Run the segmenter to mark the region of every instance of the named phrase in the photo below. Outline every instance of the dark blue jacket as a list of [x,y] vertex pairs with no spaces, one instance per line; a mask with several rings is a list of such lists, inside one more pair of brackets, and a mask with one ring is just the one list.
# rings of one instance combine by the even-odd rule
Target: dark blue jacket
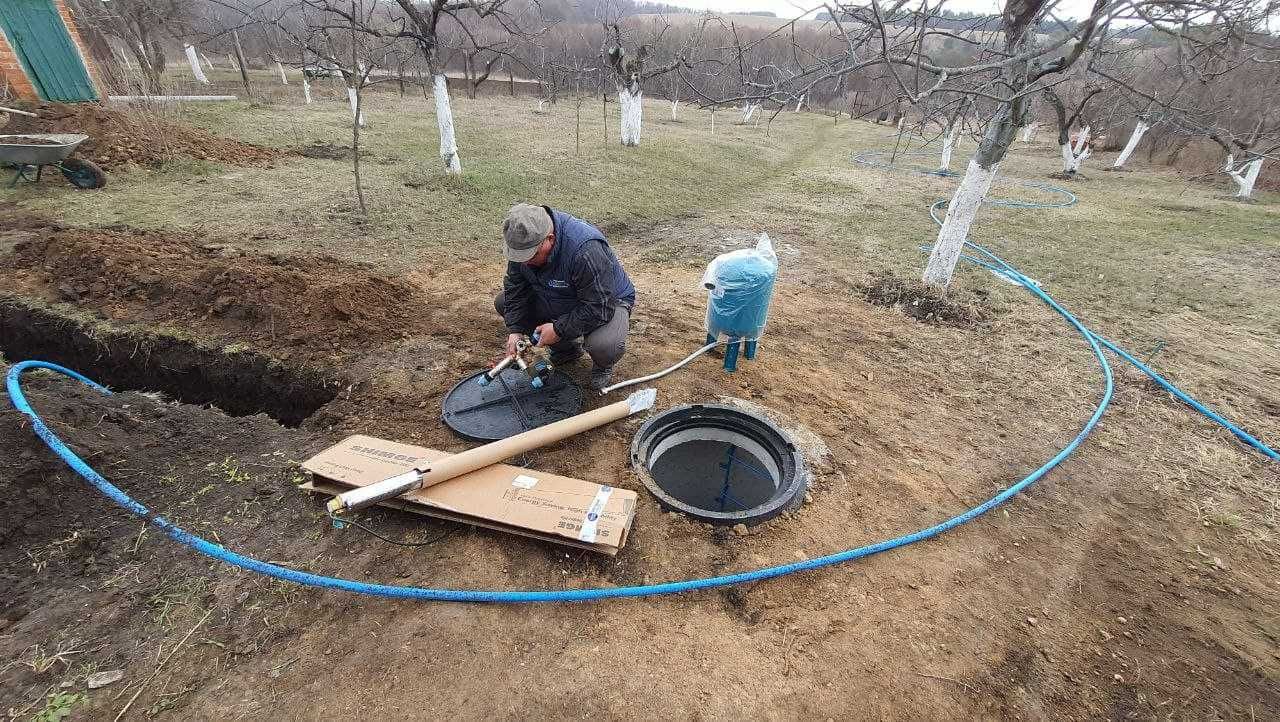
[[618,306],[633,308],[635,301],[635,288],[610,248],[602,232],[594,226],[567,213],[547,208],[553,220],[555,244],[546,264],[537,269],[523,263],[509,263],[504,283],[505,308],[504,322],[513,333],[530,333],[535,325],[552,321],[558,336],[565,339],[573,339],[587,334],[609,322]]

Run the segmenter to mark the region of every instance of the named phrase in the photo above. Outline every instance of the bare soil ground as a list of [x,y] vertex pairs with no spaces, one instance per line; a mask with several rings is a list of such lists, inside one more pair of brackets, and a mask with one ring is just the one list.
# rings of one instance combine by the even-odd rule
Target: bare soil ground
[[[797,436],[816,477],[801,509],[739,536],[660,512],[627,465],[626,450],[641,419],[630,419],[530,455],[530,466],[638,490],[642,500],[632,541],[616,559],[382,510],[361,515],[384,534],[414,542],[454,532],[431,546],[406,550],[327,523],[320,502],[297,490],[296,461],[355,431],[456,451],[467,447],[439,424],[439,397],[459,378],[491,362],[502,334],[489,302],[501,270],[487,250],[509,188],[485,156],[471,179],[490,215],[456,222],[457,229],[406,247],[396,235],[404,216],[379,213],[358,227],[362,244],[344,243],[345,216],[312,233],[262,210],[294,199],[255,198],[256,231],[155,222],[177,198],[161,197],[133,224],[76,222],[35,195],[17,194],[0,233],[0,339],[11,362],[35,349],[124,387],[161,390],[103,396],[59,378],[31,376],[29,398],[57,432],[119,487],[193,531],[239,551],[297,568],[369,581],[458,588],[575,588],[684,579],[813,557],[921,528],[975,505],[1037,467],[1076,434],[1100,395],[1090,353],[1057,316],[993,276],[965,273],[954,298],[932,300],[913,291],[925,205],[947,182],[853,169],[848,146],[873,147],[879,128],[798,116],[763,138],[763,129],[729,129],[720,161],[760,167],[716,203],[698,195],[639,200],[644,212],[609,217],[610,236],[641,292],[621,376],[630,378],[681,359],[702,337],[701,264],[766,229],[779,245],[783,270],[760,357],[729,376],[709,357],[659,383],[659,408],[696,400],[736,399],[762,406]],[[1117,368],[1116,401],[1081,451],[1004,508],[935,540],[843,566],[722,591],[592,604],[503,607],[391,602],[280,584],[194,555],[113,506],[50,455],[9,405],[1,402],[0,577],[8,590],[0,618],[0,708],[26,718],[60,699],[86,718],[112,718],[141,687],[131,718],[185,719],[361,717],[765,719],[824,718],[1264,718],[1280,715],[1280,561],[1275,540],[1280,473],[1129,371]],[[1079,209],[984,215],[993,245],[1014,245],[1039,223],[1061,230],[1026,253],[1023,269],[1084,314],[1144,349],[1163,339],[1162,366],[1197,394],[1270,439],[1280,414],[1277,305],[1265,277],[1280,264],[1269,205],[1241,210],[1142,172],[1093,181]],[[635,174],[664,173],[652,156],[694,129],[651,123]],[[1142,176],[1172,211],[1108,196]],[[92,221],[101,197],[57,196]],[[90,674],[119,668],[126,676],[110,687],[87,689]],[[330,159],[290,158],[291,174],[332,167]],[[137,173],[138,186],[164,190],[173,175]],[[403,211],[443,225],[435,201]],[[1033,150],[1010,168],[1025,172],[1042,159]],[[1099,250],[1076,257],[1058,251],[1071,243]],[[205,174],[214,198],[229,183]],[[244,170],[251,186],[275,171]],[[547,195],[582,193],[548,181]],[[1215,240],[1227,221],[1235,242]]]

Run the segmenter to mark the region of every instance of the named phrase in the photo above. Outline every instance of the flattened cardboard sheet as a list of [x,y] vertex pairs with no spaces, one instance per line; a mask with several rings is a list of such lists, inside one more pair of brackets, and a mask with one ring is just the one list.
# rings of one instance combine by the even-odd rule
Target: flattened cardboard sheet
[[[634,517],[637,500],[636,492],[500,463],[381,503],[383,505],[613,555],[624,545]],[[302,488],[312,493],[335,494],[350,488],[365,486],[415,468],[424,469],[433,461],[450,455],[445,452],[354,434],[302,463],[302,468],[313,476]]]

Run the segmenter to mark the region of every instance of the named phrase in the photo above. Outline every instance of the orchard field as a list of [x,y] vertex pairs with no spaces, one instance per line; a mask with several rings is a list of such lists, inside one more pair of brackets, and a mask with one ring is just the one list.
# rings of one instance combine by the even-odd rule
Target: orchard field
[[[464,174],[441,174],[432,103],[385,88],[367,94],[360,169],[369,213],[355,203],[346,97],[320,86],[313,106],[292,99],[110,109],[146,132],[130,140],[104,116],[96,121],[121,153],[103,190],[75,191],[58,176],[0,191],[0,347],[8,364],[31,356],[57,359],[122,392],[106,397],[59,377],[29,376],[30,401],[79,454],[141,502],[227,547],[293,568],[387,584],[482,589],[560,589],[641,584],[725,573],[820,556],[925,527],[974,506],[1030,473],[1075,437],[1103,395],[1102,371],[1077,331],[1019,285],[965,263],[943,300],[916,284],[936,230],[928,206],[951,195],[956,179],[916,173],[937,166],[937,145],[871,122],[791,110],[742,124],[735,110],[717,112],[647,100],[642,145],[618,146],[617,104],[567,98],[553,104],[495,93],[453,99]],[[128,716],[179,719],[362,717],[764,719],[829,718],[1269,718],[1280,714],[1280,471],[1112,355],[1116,391],[1102,422],[1074,455],[1008,504],[938,538],[848,564],[718,591],[570,605],[494,606],[386,601],[280,583],[195,555],[100,496],[47,451],[5,399],[0,408],[0,560],[0,709],[22,718],[60,705],[83,717],[113,718],[135,694]],[[628,465],[638,417],[531,454],[531,467],[638,491],[641,500],[633,537],[616,559],[388,510],[363,512],[360,519],[395,539],[440,541],[410,550],[328,523],[320,501],[296,489],[298,461],[354,432],[452,451],[468,447],[439,423],[441,394],[499,356],[504,332],[491,304],[501,282],[500,235],[504,211],[519,200],[562,208],[603,228],[640,292],[620,379],[670,366],[702,343],[705,297],[698,280],[710,259],[768,232],[779,252],[780,276],[759,358],[729,375],[710,357],[658,382],[658,407],[731,398],[760,407],[798,438],[815,477],[802,508],[740,535],[661,512]],[[1066,208],[983,207],[972,234],[1083,320],[1217,411],[1275,446],[1280,436],[1280,198],[1263,192],[1250,204],[1227,198],[1228,189],[1130,161],[1132,172],[1105,172],[1112,154],[1094,154],[1075,181],[1050,181],[1061,160],[1050,138],[1015,143],[993,186],[993,197],[1051,202],[1054,193],[1017,182],[1057,183],[1079,199]],[[88,690],[91,674],[123,669],[120,683]]]

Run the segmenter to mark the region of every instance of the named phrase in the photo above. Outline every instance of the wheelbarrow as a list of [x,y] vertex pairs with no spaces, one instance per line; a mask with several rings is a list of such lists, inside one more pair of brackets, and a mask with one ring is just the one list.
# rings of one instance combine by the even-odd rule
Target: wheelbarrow
[[16,135],[0,135],[0,168],[15,169],[16,173],[8,185],[11,189],[20,181],[36,182],[40,180],[44,167],[55,166],[73,186],[83,189],[103,188],[107,180],[105,172],[97,165],[89,161],[70,157],[79,145],[90,137],[83,134],[20,134]]

